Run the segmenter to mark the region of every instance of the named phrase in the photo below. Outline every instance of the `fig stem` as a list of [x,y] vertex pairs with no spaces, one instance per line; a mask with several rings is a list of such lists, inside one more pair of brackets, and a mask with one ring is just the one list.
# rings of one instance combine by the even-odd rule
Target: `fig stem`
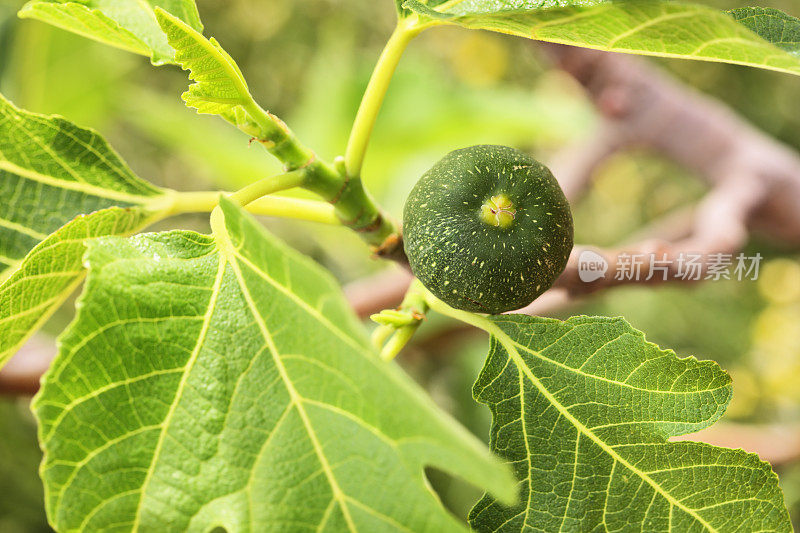
[[411,284],[405,296],[403,301],[394,313],[408,315],[409,321],[397,321],[397,324],[406,324],[398,327],[387,325],[382,326],[374,333],[373,340],[379,348],[390,333],[395,331],[380,351],[380,356],[383,361],[392,361],[411,340],[422,323],[429,308],[426,299],[425,288],[416,278]]
[[360,177],[366,152],[373,129],[395,71],[406,48],[413,38],[421,32],[422,28],[417,26],[418,17],[414,16],[399,21],[384,49],[376,65],[363,97],[352,128],[345,154],[345,166],[347,175],[352,178]]
[[243,207],[264,196],[277,192],[301,186],[306,181],[307,175],[306,170],[296,170],[282,174],[261,179],[241,189],[230,196],[231,200]]
[[427,306],[432,310],[440,314],[460,321],[491,334],[496,334],[498,327],[483,315],[467,311],[456,309],[452,307],[438,298],[420,284]]
[[406,326],[397,330],[380,352],[381,359],[387,362],[393,360],[409,342],[418,328],[418,324],[411,326]]
[[[332,225],[341,225],[341,221],[336,215],[334,206],[321,201],[277,196],[266,196],[249,203],[246,207],[247,212],[257,215],[303,220]],[[172,206],[168,216],[172,216],[190,213],[209,213],[218,205],[220,196],[232,194],[227,192],[215,191],[201,191],[197,192],[181,192],[174,194]]]

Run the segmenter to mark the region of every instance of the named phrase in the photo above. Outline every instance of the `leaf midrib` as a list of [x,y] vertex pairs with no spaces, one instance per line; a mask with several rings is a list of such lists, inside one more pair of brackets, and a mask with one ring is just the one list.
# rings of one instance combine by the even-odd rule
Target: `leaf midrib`
[[104,188],[81,181],[73,181],[63,180],[21,167],[7,160],[0,160],[0,169],[30,180],[34,181],[57,188],[81,192],[91,196],[141,205],[154,204],[164,198],[166,191],[152,196],[143,196],[131,194]]
[[303,300],[299,298],[285,287],[270,277],[264,270],[260,268],[236,250],[232,248],[232,253],[238,261],[240,261],[246,265],[263,279],[290,299],[296,304],[326,326],[331,332],[358,351],[363,353],[365,347],[360,344],[354,339],[336,326],[316,309]]
[[[249,291],[240,268],[236,260],[239,255],[232,255],[228,261],[232,268],[244,297],[268,347],[274,363],[297,411],[302,421],[315,452],[333,493],[333,499],[338,501],[349,530],[354,533],[358,532],[348,508],[348,498],[339,485],[320,443],[303,404],[303,398],[295,388],[280,357],[280,353],[275,345],[274,340]],[[220,256],[224,258],[226,253],[234,249],[231,245],[227,250],[220,249]]]
[[221,290],[222,281],[224,277],[226,262],[221,253],[219,263],[208,306],[204,315],[202,326],[197,341],[190,357],[185,366],[185,370],[177,389],[169,410],[163,422],[159,424],[161,428],[158,441],[154,450],[153,457],[142,485],[140,499],[132,527],[132,531],[138,531],[143,509],[143,501],[164,444],[169,426],[180,402],[183,390],[200,353],[209,330],[211,322]]
[[[230,265],[238,282],[241,292],[266,343],[276,367],[293,404],[295,405],[333,493],[333,499],[338,502],[349,530],[353,533],[358,533],[346,503],[348,499],[339,486],[331,467],[323,451],[303,404],[304,399],[295,388],[284,365],[268,327],[260,313],[252,295],[249,291],[237,259],[247,263],[246,259],[238,253],[237,247],[233,245],[227,226],[224,213],[219,207],[212,213],[211,222],[212,230],[215,238],[221,261]],[[259,269],[253,270],[277,289],[282,287]],[[289,298],[299,304],[306,303],[291,294]]]
[[[517,343],[497,325],[483,317],[475,317],[481,324],[481,328],[492,334],[505,349],[518,368],[540,392],[554,407],[557,411],[574,425],[579,432],[584,434],[612,458],[649,484],[655,491],[660,494],[673,506],[679,508],[692,517],[712,533],[719,533],[694,510],[685,506],[682,502],[674,497],[647,474],[637,468],[620,455],[574,416],[571,412],[562,405],[531,371],[522,358],[516,348]],[[524,420],[525,412],[520,414]],[[524,390],[519,392],[524,395]]]
[[[544,356],[541,352],[533,350],[509,338],[513,344],[541,360],[559,367],[578,375],[591,379],[605,382],[615,386],[632,389],[640,392],[651,393],[677,395],[693,395],[701,391],[684,391],[658,390],[653,390],[635,386],[627,383],[605,378],[605,377],[587,373],[580,370]],[[713,389],[708,389],[701,392],[713,392],[724,388],[728,385],[722,385]]]
[[638,25],[615,36],[604,45],[610,49],[613,49],[614,45],[620,41],[642,31],[644,29],[661,23],[668,20],[672,20],[678,18],[682,18],[696,16],[696,13],[692,11],[666,13],[648,20]]
[[[712,389],[705,389],[702,391],[679,391],[656,389],[656,390],[639,387],[630,384],[624,381],[618,381],[594,374],[584,372],[579,368],[575,368],[550,358],[544,355],[543,351],[553,346],[564,337],[582,324],[574,325],[560,337],[543,348],[539,350],[534,350],[518,342],[507,335],[510,342],[535,357],[545,362],[561,368],[567,371],[587,378],[605,382],[612,385],[647,393],[667,394],[678,395],[691,395],[700,392],[714,392],[726,388],[729,384],[724,384]],[[631,335],[629,331],[623,333],[605,343],[591,354],[590,358],[595,356],[601,349],[627,335]],[[652,361],[652,360],[644,360],[634,371],[630,373],[626,379],[630,378],[641,366]],[[517,325],[514,321],[495,319],[494,323],[501,322]]]

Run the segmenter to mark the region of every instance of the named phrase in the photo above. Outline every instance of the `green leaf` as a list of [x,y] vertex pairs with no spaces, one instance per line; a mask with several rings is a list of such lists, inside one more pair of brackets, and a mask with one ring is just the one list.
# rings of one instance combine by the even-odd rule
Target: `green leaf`
[[175,15],[195,29],[203,30],[194,0],[84,0],[78,1],[50,0],[31,0],[21,10],[18,15],[23,18],[33,18],[119,48],[150,57],[153,63],[157,65],[172,62],[173,53],[156,21],[154,10],[159,7]]
[[677,357],[674,352],[658,349],[622,319],[574,317],[565,322],[517,315],[486,318],[486,329],[493,333],[489,357],[473,391],[478,400],[490,406],[494,416],[490,447],[505,457],[517,472],[523,502],[508,508],[486,495],[470,513],[470,523],[479,531],[719,531],[792,531],[776,476],[769,466],[753,454],[694,442],[669,443],[666,439],[708,427],[722,415],[732,395],[730,378],[713,362]]
[[160,214],[138,206],[126,208],[109,208],[87,215],[81,215],[48,237],[35,247],[16,270],[0,286],[0,368],[4,365],[34,332],[42,326],[53,313],[83,280],[84,272],[82,257],[85,251],[85,241],[100,236],[133,234],[160,218]]
[[[324,167],[320,162],[314,162],[314,154],[299,143],[286,124],[277,117],[261,108],[255,101],[250,93],[242,73],[235,61],[219,44],[214,38],[206,39],[202,34],[163,10],[156,9],[156,15],[159,23],[167,35],[170,44],[175,50],[175,59],[185,70],[189,70],[191,79],[196,82],[182,96],[188,106],[196,109],[199,113],[219,115],[245,133],[260,142],[267,150],[284,163],[284,169],[293,170],[301,168]],[[336,183],[333,187],[339,188],[338,175],[333,178]],[[325,172],[332,171],[326,167]]]
[[434,10],[431,6],[422,3],[417,0],[406,0],[402,4],[403,9],[417,13],[431,19],[446,19],[451,17],[451,15]]
[[245,112],[244,108],[255,104],[241,71],[233,59],[219,44],[214,38],[207,39],[199,32],[179,19],[161,10],[156,10],[156,17],[174,51],[174,61],[185,70],[190,71],[190,79],[196,82],[181,96],[188,106],[196,109],[199,113],[220,115],[235,123],[235,112]]
[[774,8],[752,7],[747,7],[727,11],[731,16],[763,39],[796,56],[800,56],[800,20]]
[[430,10],[447,2],[449,0],[423,0],[419,1],[415,0],[395,0],[395,4],[399,18],[404,18],[413,13],[415,11],[404,5],[405,2],[411,1],[425,9]]
[[[111,233],[129,234],[169,210],[172,192],[160,189],[138,178],[96,132],[78,127],[62,118],[45,116],[20,110],[0,96],[0,194],[7,200],[0,204],[0,368],[18,348],[52,313],[82,278],[81,258],[84,238]],[[115,206],[127,209],[78,219],[77,216],[96,212]]]
[[[460,0],[441,0],[427,3],[428,7],[435,8],[439,12],[457,15],[484,13],[495,13],[513,11],[536,10],[582,5],[584,6],[605,3],[611,0]],[[418,0],[405,0],[409,3],[418,3]],[[411,5],[405,7],[413,9]]]
[[190,78],[196,82],[181,96],[186,104],[201,113],[218,115],[264,144],[267,149],[289,166],[289,162],[305,165],[313,155],[297,147],[296,141],[286,125],[278,118],[262,109],[252,97],[242,73],[235,61],[219,44],[214,38],[207,39],[200,33],[179,19],[160,9],[156,9],[156,16],[171,45],[175,50],[175,60],[185,70],[190,70]]
[[34,403],[45,457],[42,468],[49,519],[57,530],[211,531],[218,526],[228,531],[454,531],[463,529],[441,505],[424,480],[423,465],[445,469],[514,502],[514,480],[476,439],[437,409],[398,367],[379,361],[334,279],[316,264],[285,246],[225,199],[213,218],[215,238],[184,231],[91,241],[87,258],[90,270],[76,319],[61,339],[60,351]]
[[[618,2],[602,2],[594,4],[551,8],[528,8],[530,1],[514,2],[507,0],[472,0],[456,5],[446,12],[452,17],[435,22],[439,24],[453,24],[472,29],[482,29],[515,35],[541,41],[559,43],[601,50],[645,55],[731,63],[796,74],[800,74],[800,57],[787,51],[774,27],[766,31],[762,16],[758,18],[759,35],[727,14],[704,6],[667,1],[641,0]],[[784,28],[794,28],[791,17],[786,16],[780,21]],[[406,7],[414,8],[413,2]]]
[[163,200],[166,192],[138,178],[98,133],[82,128],[58,116],[47,116],[20,110],[0,95],[0,193],[5,198],[14,199],[0,206],[0,272],[16,264],[39,242],[79,214],[89,213],[111,206],[129,206],[153,204]]

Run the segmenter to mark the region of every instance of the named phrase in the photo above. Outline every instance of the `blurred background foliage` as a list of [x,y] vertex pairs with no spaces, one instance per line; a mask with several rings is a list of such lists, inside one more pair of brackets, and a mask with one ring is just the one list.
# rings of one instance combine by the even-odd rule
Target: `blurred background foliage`
[[[382,204],[399,217],[407,192],[430,165],[451,149],[482,143],[505,144],[521,148],[546,161],[557,150],[594,133],[598,118],[579,87],[567,76],[551,67],[533,43],[497,35],[446,28],[422,34],[404,57],[377,126],[365,167],[365,183]],[[44,113],[56,113],[101,132],[143,178],[180,190],[235,189],[280,168],[272,159],[219,119],[197,115],[183,107],[178,95],[186,88],[186,75],[177,68],[152,68],[146,60],[33,21],[19,21],[15,15],[23,0],[0,0],[0,91],[22,108]],[[800,264],[797,254],[768,242],[752,242],[748,251],[765,255],[758,281],[723,281],[683,287],[624,288],[604,293],[569,310],[570,314],[622,315],[657,343],[683,354],[716,360],[733,374],[735,395],[725,420],[747,423],[796,425],[800,420]],[[343,152],[353,117],[374,62],[395,21],[391,1],[315,0],[197,0],[208,35],[215,35],[241,66],[258,101],[288,122],[302,139],[328,160]],[[598,171],[593,188],[574,206],[577,242],[601,245],[624,243],[651,223],[700,199],[705,188],[691,175],[655,154],[635,151],[614,156]],[[486,338],[434,318],[424,325],[416,342],[401,355],[401,362],[438,402],[483,439],[488,434],[489,412],[472,400],[470,389],[486,355]],[[658,61],[684,81],[729,104],[762,129],[800,150],[800,78],[728,65],[673,61]],[[0,533],[48,531],[36,469],[40,458],[27,399],[0,399]],[[345,230],[265,219],[271,229],[330,269],[345,283],[386,267],[370,258],[362,242]],[[464,517],[478,495],[474,489],[436,472],[429,474],[450,509]],[[800,465],[779,466],[790,510],[800,518]],[[207,231],[206,218],[187,216],[168,225]],[[47,327],[54,336],[69,321],[72,312],[68,305]],[[800,0],[783,0],[763,3],[800,16]],[[734,8],[743,4],[713,0],[719,8]]]

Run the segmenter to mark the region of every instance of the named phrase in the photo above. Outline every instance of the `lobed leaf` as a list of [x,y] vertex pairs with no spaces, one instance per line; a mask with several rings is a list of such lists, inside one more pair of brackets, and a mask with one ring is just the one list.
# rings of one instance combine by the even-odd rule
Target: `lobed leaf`
[[[96,131],[81,128],[59,117],[39,115],[21,110],[0,96],[0,193],[6,200],[0,206],[0,341],[0,367],[16,352],[19,347],[55,310],[82,278],[83,239],[105,234],[128,234],[139,229],[169,209],[170,193],[139,179]],[[114,206],[126,209],[102,211]],[[90,213],[95,215],[75,218]]]
[[490,446],[516,469],[523,502],[508,508],[487,495],[470,512],[470,522],[477,531],[712,531],[792,531],[775,473],[754,454],[693,442],[670,443],[666,439],[705,428],[722,416],[732,394],[730,379],[714,362],[678,358],[674,352],[658,349],[622,319],[574,317],[565,322],[518,315],[489,317],[492,336],[489,358],[473,389],[476,398],[490,407],[494,416]]
[[195,81],[181,97],[188,106],[197,109],[198,113],[218,115],[252,137],[259,140],[270,152],[284,162],[286,168],[293,169],[306,165],[314,155],[298,145],[287,125],[278,118],[262,109],[252,97],[242,73],[235,61],[219,44],[214,38],[208,39],[179,19],[158,8],[156,14],[159,23],[167,35],[170,44],[175,50],[175,60],[185,70],[189,70],[191,79]]
[[199,113],[221,115],[234,122],[236,110],[243,112],[243,106],[255,105],[240,69],[228,53],[224,51],[215,39],[206,39],[203,35],[181,20],[161,10],[156,10],[156,17],[174,51],[175,62],[190,73],[190,79],[196,82],[181,96],[188,106],[196,109]]
[[464,529],[440,504],[424,480],[423,465],[433,465],[456,474],[513,502],[513,479],[477,440],[436,408],[399,368],[379,361],[334,279],[310,260],[286,247],[226,199],[214,218],[214,237],[184,231],[91,241],[87,257],[91,269],[76,319],[63,336],[59,353],[34,404],[45,456],[42,468],[49,519],[56,530],[121,531],[208,531],[219,527],[231,532],[264,531],[455,531]]
[[[800,75],[800,58],[796,52],[797,20],[776,10],[743,16],[743,12],[732,16],[705,6],[657,0],[632,0],[620,2],[570,2],[564,7],[552,7],[556,2],[534,6],[530,0],[466,0],[446,11],[449,17],[435,22],[506,33],[536,40],[608,51],[645,55],[731,63]],[[415,2],[405,2],[404,7],[415,10]],[[421,16],[425,16],[424,10],[418,9]]]
[[31,0],[19,12],[19,17],[37,19],[98,41],[139,54],[150,57],[153,63],[157,65],[172,62],[173,52],[156,21],[155,8],[163,8],[182,20],[193,28],[202,31],[202,25],[194,0],[87,0],[75,1],[53,0]]

